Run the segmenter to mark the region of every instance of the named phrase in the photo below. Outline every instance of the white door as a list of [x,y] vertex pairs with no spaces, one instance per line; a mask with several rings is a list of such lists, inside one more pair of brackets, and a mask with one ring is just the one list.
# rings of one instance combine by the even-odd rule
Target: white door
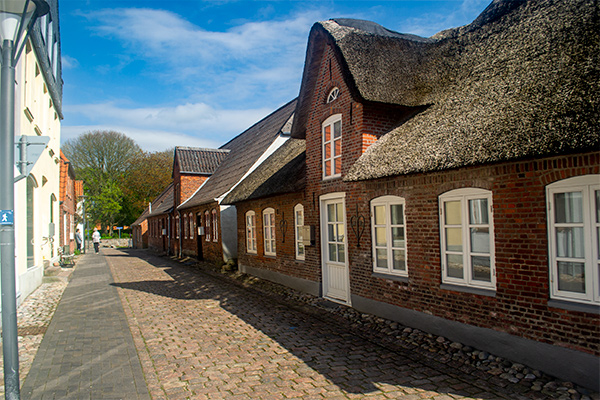
[[329,195],[321,197],[321,236],[322,250],[323,295],[328,298],[346,303],[350,303],[349,288],[349,272],[347,258],[347,241],[345,211],[345,206],[343,194]]

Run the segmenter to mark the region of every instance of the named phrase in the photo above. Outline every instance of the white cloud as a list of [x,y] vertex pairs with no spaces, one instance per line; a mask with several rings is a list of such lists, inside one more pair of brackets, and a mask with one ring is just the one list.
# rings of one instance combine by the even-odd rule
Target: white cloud
[[67,118],[75,120],[86,119],[90,124],[82,125],[62,125],[62,142],[88,131],[109,129],[124,133],[133,139],[145,150],[160,150],[178,145],[185,146],[208,147],[216,148],[254,124],[274,110],[264,108],[241,110],[220,110],[203,103],[190,103],[169,107],[143,107],[137,108],[125,107],[113,102],[104,103],[75,105],[69,106]]
[[61,61],[62,69],[71,69],[76,68],[80,65],[79,64],[78,60],[72,57],[63,54],[61,58]]

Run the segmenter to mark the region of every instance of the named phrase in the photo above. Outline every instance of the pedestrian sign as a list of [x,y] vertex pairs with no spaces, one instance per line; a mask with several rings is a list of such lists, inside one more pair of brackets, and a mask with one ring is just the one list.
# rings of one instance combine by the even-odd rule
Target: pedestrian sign
[[14,223],[14,211],[12,210],[0,210],[0,225],[13,225]]

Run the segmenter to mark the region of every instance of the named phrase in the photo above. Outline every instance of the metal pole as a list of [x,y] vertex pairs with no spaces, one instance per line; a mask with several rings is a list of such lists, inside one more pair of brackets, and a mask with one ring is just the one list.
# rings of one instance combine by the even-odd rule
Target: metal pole
[[[2,331],[4,370],[5,399],[18,400],[20,396],[17,321],[16,305],[15,262],[15,236],[14,223],[10,225],[0,225],[0,248],[2,319]],[[14,132],[15,68],[12,57],[13,42],[5,39],[2,46],[2,63],[0,77],[0,210],[14,212],[14,149],[15,137]]]

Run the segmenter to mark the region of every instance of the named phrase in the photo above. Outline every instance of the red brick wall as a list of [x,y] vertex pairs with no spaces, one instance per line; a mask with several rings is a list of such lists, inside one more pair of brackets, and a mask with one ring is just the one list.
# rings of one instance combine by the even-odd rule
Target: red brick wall
[[[164,214],[156,216],[152,216],[148,218],[148,248],[157,251],[161,252],[165,252],[168,250],[169,242],[169,237],[168,220],[168,216]],[[166,229],[166,235],[162,235],[162,229]],[[171,238],[171,243],[173,242],[173,238]]]
[[[296,259],[295,242],[294,207],[298,204],[303,204],[306,213],[306,203],[303,193],[293,193],[269,198],[243,202],[236,204],[238,227],[238,264],[278,272],[290,276],[320,282],[320,269],[316,268],[312,263]],[[267,208],[275,209],[276,245],[276,256],[264,256],[264,242],[262,212]],[[257,254],[248,253],[246,249],[246,230],[245,219],[246,213],[251,210],[256,213],[256,230]],[[285,237],[282,233],[282,226],[281,221],[286,221]]]
[[186,255],[193,256],[197,256],[198,245],[197,241],[198,239],[202,241],[202,256],[203,260],[217,263],[223,261],[223,251],[221,239],[220,212],[220,208],[217,202],[210,203],[188,209],[182,210],[182,217],[185,212],[188,216],[191,211],[195,219],[199,212],[201,215],[201,226],[205,227],[205,234],[207,233],[207,229],[205,226],[205,219],[204,214],[207,210],[211,218],[211,225],[212,223],[212,209],[217,211],[218,230],[219,234],[216,242],[212,236],[212,225],[211,228],[211,237],[210,241],[206,241],[206,235],[198,237],[196,228],[192,239],[189,234],[186,240],[182,235],[183,253]]

